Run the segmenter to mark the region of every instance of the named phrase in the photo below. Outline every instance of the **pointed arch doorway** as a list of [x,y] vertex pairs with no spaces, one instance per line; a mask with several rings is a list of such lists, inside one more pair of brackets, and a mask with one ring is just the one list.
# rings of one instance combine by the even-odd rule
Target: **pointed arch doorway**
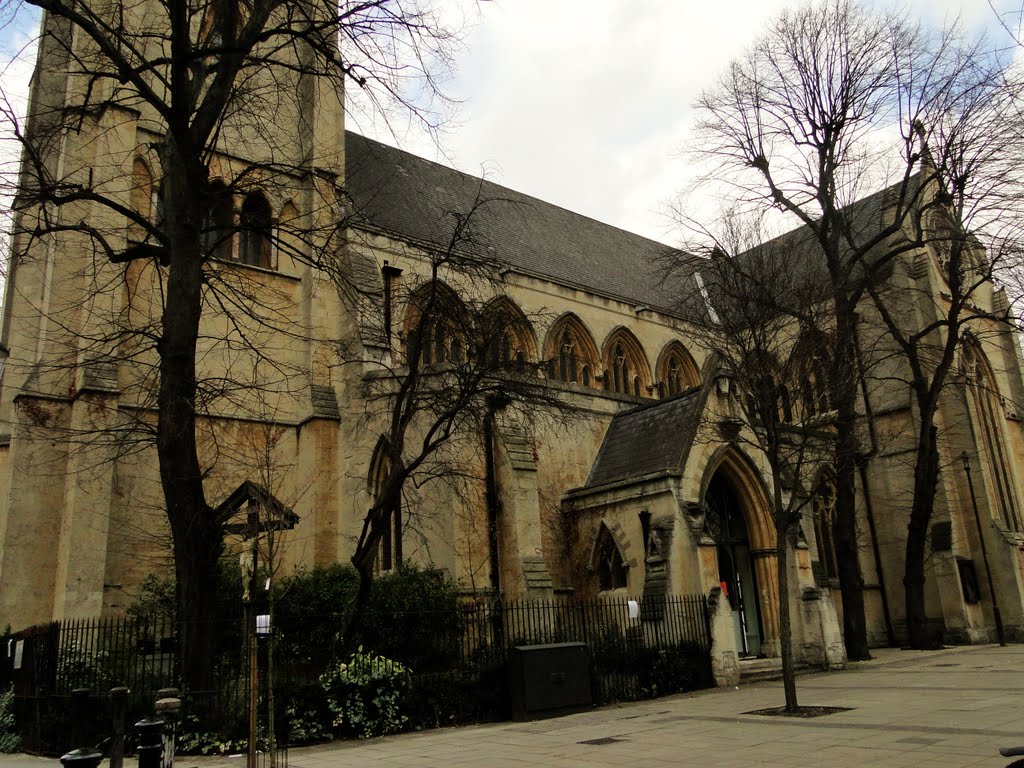
[[737,648],[742,656],[757,656],[762,654],[763,628],[758,596],[759,591],[742,501],[734,484],[724,472],[716,471],[709,484],[705,496],[708,529],[717,547],[718,577],[733,614]]

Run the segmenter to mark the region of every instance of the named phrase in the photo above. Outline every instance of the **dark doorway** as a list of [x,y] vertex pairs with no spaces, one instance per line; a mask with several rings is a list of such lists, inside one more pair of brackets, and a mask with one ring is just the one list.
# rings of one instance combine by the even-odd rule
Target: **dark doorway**
[[741,502],[733,484],[720,472],[716,472],[710,483],[705,497],[708,530],[717,545],[719,576],[723,591],[728,598],[733,614],[737,645],[742,656],[757,656],[761,654],[762,634],[756,579],[752,561],[750,544]]

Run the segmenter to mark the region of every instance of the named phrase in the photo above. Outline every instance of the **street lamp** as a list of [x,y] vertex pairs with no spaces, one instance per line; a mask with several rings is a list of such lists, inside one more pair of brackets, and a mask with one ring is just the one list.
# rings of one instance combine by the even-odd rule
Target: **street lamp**
[[985,570],[992,603],[997,636],[1000,646],[1006,646],[1003,624],[994,586],[992,574],[987,553],[987,548],[983,531],[971,474],[969,454],[965,449],[961,455],[966,476],[978,533]]

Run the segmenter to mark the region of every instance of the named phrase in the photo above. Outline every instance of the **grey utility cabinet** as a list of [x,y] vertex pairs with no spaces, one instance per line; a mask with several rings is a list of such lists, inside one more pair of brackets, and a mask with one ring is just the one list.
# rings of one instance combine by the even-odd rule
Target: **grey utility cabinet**
[[589,649],[586,644],[579,642],[515,646],[510,650],[509,679],[513,718],[520,720],[535,719],[585,709],[592,705],[592,699]]

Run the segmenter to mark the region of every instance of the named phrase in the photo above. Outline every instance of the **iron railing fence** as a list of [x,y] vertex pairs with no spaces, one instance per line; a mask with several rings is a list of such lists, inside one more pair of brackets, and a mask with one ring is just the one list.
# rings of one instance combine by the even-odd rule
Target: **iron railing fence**
[[[411,728],[502,719],[510,714],[508,663],[512,646],[581,641],[589,647],[595,705],[651,697],[710,685],[710,631],[706,601],[702,595],[671,595],[631,607],[629,598],[568,599],[465,602],[454,611],[421,611],[390,616],[381,624],[407,628],[400,632],[379,631],[376,637],[356,632],[350,640],[325,641],[332,626],[341,627],[343,616],[309,618],[318,626],[277,626],[271,638],[260,640],[257,669],[261,707],[272,698],[278,745],[323,736],[329,727],[310,727],[327,712],[319,679],[329,665],[345,661],[358,648],[402,664],[409,677],[402,705]],[[119,685],[129,688],[129,725],[152,713],[157,690],[175,686],[178,679],[176,656],[180,626],[167,616],[70,620],[41,625],[2,638],[6,653],[0,653],[0,687],[14,686],[17,719],[25,751],[55,755],[75,745],[70,744],[71,694],[76,689],[89,689],[91,698],[86,729],[98,744],[109,730],[109,690]],[[245,736],[248,712],[250,668],[244,620],[235,618],[215,625],[215,682],[209,691],[184,692],[186,728],[212,733],[226,742]],[[267,674],[268,654],[274,658],[272,675]]]

